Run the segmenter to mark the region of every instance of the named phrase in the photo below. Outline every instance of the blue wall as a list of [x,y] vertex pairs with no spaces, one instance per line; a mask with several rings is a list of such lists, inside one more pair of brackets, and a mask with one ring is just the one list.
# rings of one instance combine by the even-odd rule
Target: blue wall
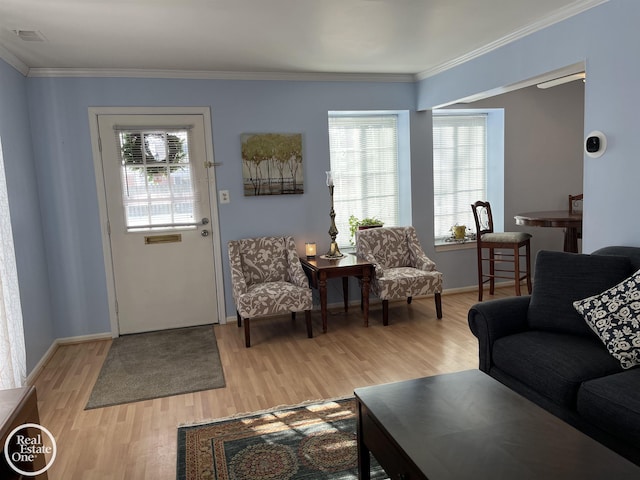
[[[300,246],[307,240],[317,240],[320,251],[328,247],[328,196],[323,176],[329,165],[326,117],[328,110],[393,109],[413,111],[411,129],[413,222],[428,253],[432,256],[432,204],[430,116],[416,111],[510,84],[581,61],[586,61],[585,133],[597,129],[609,135],[608,152],[600,159],[584,159],[585,214],[583,247],[586,252],[607,244],[640,245],[635,224],[635,192],[639,176],[637,114],[640,103],[640,91],[636,84],[640,74],[640,60],[634,51],[640,43],[640,3],[635,0],[612,0],[607,3],[419,83],[310,82],[85,78],[24,78],[0,60],[0,132],[4,145],[30,367],[34,366],[54,338],[110,332],[100,229],[87,112],[90,106],[211,106],[215,159],[223,165],[216,168],[217,189],[229,189],[232,203],[220,206],[220,234],[223,247],[227,315],[233,315],[226,258],[226,241],[243,236],[282,233],[294,234]],[[278,132],[303,132],[305,155],[305,194],[298,197],[244,198],[242,192],[239,134],[246,132]]]
[[2,143],[13,236],[14,240],[22,309],[27,357],[27,372],[31,371],[51,345],[55,337],[53,333],[53,316],[51,311],[49,283],[46,256],[46,247],[43,234],[36,178],[36,170],[31,140],[31,129],[28,115],[26,81],[23,76],[0,60],[0,136]]
[[[39,189],[43,211],[43,228],[54,253],[49,259],[54,316],[55,336],[64,337],[110,331],[96,187],[88,121],[88,108],[92,106],[209,106],[211,110],[215,161],[223,164],[216,168],[216,189],[229,189],[231,203],[219,206],[220,234],[222,245],[227,317],[235,315],[231,294],[226,247],[228,240],[252,236],[279,234],[289,234],[295,237],[300,248],[308,240],[317,241],[319,251],[329,250],[329,198],[324,172],[329,169],[327,114],[329,110],[390,109],[409,110],[415,105],[415,84],[407,83],[297,82],[155,79],[81,78],[29,78],[28,82],[29,114],[32,122],[34,150],[39,174]],[[247,132],[302,132],[304,148],[305,193],[299,196],[243,197],[240,145],[240,135]],[[425,158],[421,135],[412,148],[423,163]],[[432,233],[423,229],[421,233],[426,240]],[[418,198],[421,204],[427,203],[429,198]],[[420,180],[430,183],[430,176]]]
[[639,229],[635,223],[637,215],[636,191],[640,174],[638,124],[637,120],[640,103],[640,90],[637,85],[640,74],[640,58],[636,53],[640,40],[640,30],[637,25],[640,14],[640,3],[635,0],[613,0],[609,2],[438,75],[422,81],[418,84],[418,108],[429,108],[477,93],[512,84],[582,61],[586,62],[587,80],[585,90],[585,135],[594,130],[600,130],[608,136],[608,149],[600,159],[584,158],[584,192],[583,251],[589,252],[603,246],[613,244],[640,245]]

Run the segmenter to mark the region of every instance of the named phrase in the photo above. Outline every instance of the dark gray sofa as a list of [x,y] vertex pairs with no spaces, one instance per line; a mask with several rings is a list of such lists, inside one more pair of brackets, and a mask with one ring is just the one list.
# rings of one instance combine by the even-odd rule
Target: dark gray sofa
[[541,251],[536,259],[532,296],[513,297],[488,301],[474,305],[468,313],[469,326],[479,342],[479,368],[506,385],[640,466],[640,368],[623,369],[573,306],[573,302],[600,293],[624,280],[640,268],[640,247],[607,247],[588,255]]

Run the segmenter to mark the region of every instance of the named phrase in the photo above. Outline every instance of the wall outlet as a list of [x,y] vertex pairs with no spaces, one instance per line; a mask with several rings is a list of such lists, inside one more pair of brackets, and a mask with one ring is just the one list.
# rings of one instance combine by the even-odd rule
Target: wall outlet
[[219,203],[222,204],[226,204],[230,203],[230,198],[229,191],[227,190],[219,190]]

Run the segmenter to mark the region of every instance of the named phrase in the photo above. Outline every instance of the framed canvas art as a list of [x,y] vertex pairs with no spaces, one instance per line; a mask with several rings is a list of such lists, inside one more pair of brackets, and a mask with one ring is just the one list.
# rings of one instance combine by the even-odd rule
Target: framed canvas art
[[241,135],[242,164],[244,195],[251,196],[293,194],[304,194],[302,140],[302,133],[246,133]]

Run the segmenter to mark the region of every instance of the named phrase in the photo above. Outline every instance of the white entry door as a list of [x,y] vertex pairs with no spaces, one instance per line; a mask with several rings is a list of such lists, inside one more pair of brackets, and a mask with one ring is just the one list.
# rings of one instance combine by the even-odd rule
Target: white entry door
[[108,221],[119,334],[134,333],[213,323],[218,323],[217,289],[215,283],[213,237],[218,234],[211,219],[211,213],[204,122],[203,115],[98,115],[98,125]]

